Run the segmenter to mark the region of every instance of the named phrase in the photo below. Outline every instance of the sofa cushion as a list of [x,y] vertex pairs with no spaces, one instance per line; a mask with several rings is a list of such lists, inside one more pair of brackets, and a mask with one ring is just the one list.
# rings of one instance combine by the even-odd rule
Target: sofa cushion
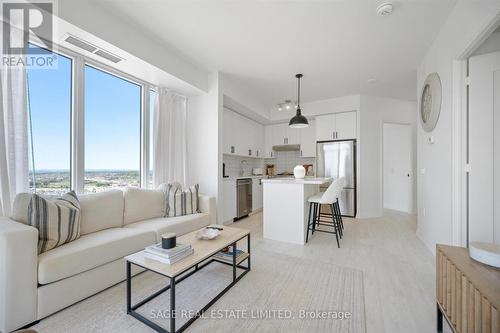
[[38,261],[38,282],[41,284],[46,284],[60,280],[80,273],[113,261],[143,249],[147,246],[152,244],[156,241],[154,232],[142,229],[122,228],[111,228],[97,232],[85,235],[74,241],[44,253],[39,256]]
[[144,189],[133,187],[127,187],[124,192],[124,224],[127,224],[148,219],[164,216],[166,207],[165,202],[165,195],[163,191],[159,190]]
[[161,242],[161,235],[167,232],[174,232],[179,236],[199,229],[211,224],[210,215],[206,213],[197,213],[199,214],[194,214],[176,217],[160,218],[156,218],[138,222],[126,225],[126,228],[146,230],[150,230],[156,232],[156,242]]
[[30,193],[20,193],[15,196],[15,198],[13,204],[13,209],[11,219],[25,224],[29,224],[28,219],[28,206],[31,200],[32,194]]
[[123,192],[120,190],[109,190],[104,192],[80,195],[78,197],[80,201],[81,209],[81,235],[87,234],[110,228],[123,226],[123,215],[124,205]]

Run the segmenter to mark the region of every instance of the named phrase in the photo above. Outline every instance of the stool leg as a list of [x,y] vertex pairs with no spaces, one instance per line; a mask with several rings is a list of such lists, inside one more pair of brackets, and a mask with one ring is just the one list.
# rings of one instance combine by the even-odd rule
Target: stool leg
[[343,236],[343,233],[341,225],[340,212],[338,205],[338,202],[336,202],[332,205],[335,212],[335,218],[337,222],[337,227],[339,234],[340,238],[344,237]]
[[316,226],[316,220],[318,217],[318,208],[319,204],[318,203],[314,203],[313,212],[313,217],[312,230],[312,234],[314,234]]
[[338,198],[336,202],[340,223],[341,228],[344,229],[343,221],[342,216],[341,209],[340,211],[340,206],[338,200]]
[[316,218],[317,216],[317,221],[316,225],[319,229],[321,217],[321,204],[319,203],[317,203],[317,213]]
[[335,230],[335,234],[338,247],[339,248],[340,248],[339,237],[339,232],[338,221],[336,219],[336,214],[333,213],[334,211],[334,206],[333,204],[331,205],[332,213],[332,219]]
[[311,227],[311,215],[313,203],[310,203],[309,209],[308,222],[307,229],[306,240],[306,244],[308,241],[309,232]]

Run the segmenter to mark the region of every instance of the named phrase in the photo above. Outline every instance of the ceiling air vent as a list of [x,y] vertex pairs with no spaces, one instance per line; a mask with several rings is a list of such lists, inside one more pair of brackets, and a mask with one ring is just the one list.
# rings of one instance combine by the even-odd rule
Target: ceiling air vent
[[67,34],[63,40],[79,48],[92,53],[114,63],[117,63],[125,59],[115,55],[110,52],[98,47],[91,44],[91,43],[87,42],[80,38]]
[[67,42],[73,45],[83,49],[90,52],[93,52],[97,50],[97,48],[90,44],[82,40],[69,35],[65,40]]
[[117,63],[124,59],[105,51],[101,49],[99,49],[93,53],[111,61],[115,63]]

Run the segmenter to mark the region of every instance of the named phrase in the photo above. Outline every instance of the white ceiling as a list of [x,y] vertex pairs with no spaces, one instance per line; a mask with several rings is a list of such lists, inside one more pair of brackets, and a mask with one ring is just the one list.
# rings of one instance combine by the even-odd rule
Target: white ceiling
[[[99,0],[99,6],[110,14],[117,15],[153,37],[172,51],[188,59],[192,63],[205,69],[218,69],[262,98],[260,102],[270,107],[288,98],[295,99],[296,89],[295,73],[303,72],[303,101],[310,101],[355,94],[364,94],[412,100],[416,100],[416,68],[455,4],[456,0],[418,0],[394,1],[394,12],[389,16],[383,17],[376,15],[376,6],[382,1],[370,0],[308,0],[233,1],[225,0],[183,1]],[[366,81],[374,77],[378,82],[370,84]]]

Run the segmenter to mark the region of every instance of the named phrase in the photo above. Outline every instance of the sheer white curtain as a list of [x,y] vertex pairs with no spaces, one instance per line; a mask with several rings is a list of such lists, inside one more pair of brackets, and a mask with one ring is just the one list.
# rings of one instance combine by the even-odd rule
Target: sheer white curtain
[[10,216],[11,212],[13,199],[17,193],[29,191],[29,188],[28,135],[28,119],[26,89],[26,81],[25,70],[22,68],[10,68],[6,66],[1,66],[0,69],[0,174],[0,216]]
[[174,182],[178,182],[185,186],[187,175],[187,157],[186,108],[187,101],[186,97],[182,96],[161,87],[156,96],[154,113],[153,140],[153,183],[155,187],[162,183]]

